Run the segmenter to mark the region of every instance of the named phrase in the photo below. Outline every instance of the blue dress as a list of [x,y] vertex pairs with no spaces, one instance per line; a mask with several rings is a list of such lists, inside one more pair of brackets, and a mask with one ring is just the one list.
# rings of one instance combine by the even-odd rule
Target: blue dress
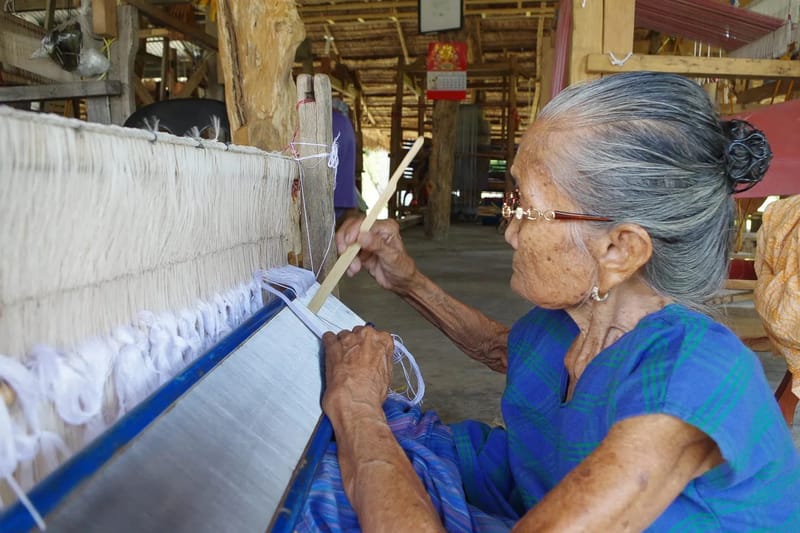
[[[509,360],[507,384],[501,403],[506,428],[493,428],[471,420],[447,427],[434,416],[390,399],[384,407],[391,427],[426,487],[447,531],[505,531],[599,445],[614,423],[632,416],[659,413],[672,415],[701,429],[717,443],[726,462],[689,483],[681,494],[647,530],[652,531],[757,531],[800,532],[800,460],[757,358],[732,332],[709,318],[678,305],[670,305],[648,317],[591,361],[576,385],[571,401],[564,403],[568,380],[563,357],[579,331],[567,313],[535,308],[515,324],[509,336]],[[332,444],[314,481],[298,530],[356,531],[359,525],[342,489],[335,448]]]

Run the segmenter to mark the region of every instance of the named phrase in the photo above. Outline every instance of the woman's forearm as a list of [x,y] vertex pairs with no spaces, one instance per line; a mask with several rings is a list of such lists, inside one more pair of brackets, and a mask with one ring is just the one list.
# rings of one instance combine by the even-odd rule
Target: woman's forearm
[[333,426],[336,437],[339,460],[345,491],[358,517],[361,528],[366,532],[395,531],[443,531],[442,525],[425,489],[387,424],[382,410],[370,407],[349,405],[333,407],[328,414]]
[[447,336],[467,355],[496,371],[505,373],[507,368],[507,349],[508,327],[488,317],[476,309],[452,297],[424,275],[417,271],[413,280],[401,295],[406,301]]

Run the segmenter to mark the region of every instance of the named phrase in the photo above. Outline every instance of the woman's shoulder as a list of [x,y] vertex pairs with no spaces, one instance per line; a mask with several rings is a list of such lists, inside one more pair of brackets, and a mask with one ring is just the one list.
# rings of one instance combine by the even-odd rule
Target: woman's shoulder
[[733,364],[740,359],[757,366],[758,362],[751,350],[744,345],[736,334],[723,324],[709,316],[676,304],[670,304],[641,320],[635,329],[624,337],[627,351],[638,346],[643,358],[652,358],[657,357],[675,359],[677,363],[684,363],[684,359],[701,358],[708,362],[714,360],[723,367]]

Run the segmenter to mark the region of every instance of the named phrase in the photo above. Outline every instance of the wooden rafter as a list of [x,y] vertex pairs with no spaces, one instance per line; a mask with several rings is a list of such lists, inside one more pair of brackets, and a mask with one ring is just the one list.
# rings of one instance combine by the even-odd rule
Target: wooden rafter
[[393,18],[398,35],[398,37],[403,53],[404,60],[404,64],[407,65],[411,62],[404,34],[402,28],[401,24],[397,18]]
[[198,25],[189,23],[173,16],[163,9],[156,6],[147,0],[124,0],[129,4],[135,7],[141,12],[153,20],[169,28],[184,34],[187,37],[195,41],[200,45],[214,51],[218,51],[218,45],[217,38],[207,33],[203,28]]

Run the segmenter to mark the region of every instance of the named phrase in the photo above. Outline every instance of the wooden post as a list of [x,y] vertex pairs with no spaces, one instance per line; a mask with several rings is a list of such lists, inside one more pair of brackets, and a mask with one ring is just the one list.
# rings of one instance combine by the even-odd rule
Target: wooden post
[[167,79],[168,75],[170,53],[169,39],[166,37],[162,37],[162,57],[160,69],[160,74],[159,96],[158,98],[160,102],[167,98],[167,89],[168,83]]
[[603,0],[572,0],[572,18],[571,45],[569,69],[569,85],[580,81],[599,78],[598,74],[588,74],[587,69],[587,55],[603,52],[603,24],[604,4]]
[[297,125],[297,114],[295,108],[296,87],[292,79],[292,69],[296,48],[305,37],[305,30],[293,0],[269,0],[254,2],[247,0],[218,0],[218,16],[219,50],[224,73],[226,100],[233,141],[237,144],[256,146],[265,150],[282,150],[289,142]]
[[[333,169],[329,168],[325,159],[314,158],[301,161],[303,172],[302,195],[300,223],[303,256],[302,266],[316,273],[320,279],[324,279],[336,261],[336,252],[326,254],[331,237],[331,231],[335,223],[333,203]],[[300,157],[317,155],[327,150],[319,145],[329,147],[332,141],[331,87],[329,78],[325,75],[320,74],[313,76],[302,74],[297,79],[297,103],[300,127],[298,139],[301,143],[298,147]],[[307,95],[313,92],[313,100],[308,100]]]
[[551,34],[549,38],[543,38],[543,40],[538,42],[537,46],[541,47],[541,58],[540,89],[537,113],[550,101],[551,97],[552,83],[554,71],[555,50],[553,45],[554,35]]
[[513,163],[516,147],[516,136],[518,125],[517,92],[518,86],[517,60],[516,56],[511,56],[510,61],[511,66],[510,71],[508,93],[509,97],[508,102],[508,122],[506,142],[506,168],[504,188],[506,192],[511,192],[515,186],[513,178],[511,174],[511,167]]
[[635,0],[604,0],[603,28],[603,53],[610,53],[620,60],[624,60],[629,53],[633,52],[634,40],[634,28]]
[[452,176],[454,168],[454,149],[456,138],[456,130],[459,102],[446,100],[436,100],[433,107],[432,146],[430,158],[429,174],[432,187],[429,197],[428,208],[425,214],[425,235],[434,240],[444,240],[448,237],[450,222],[452,181]]
[[425,128],[426,103],[425,96],[425,91],[423,90],[422,94],[418,98],[418,117],[417,132],[418,136],[424,136]]
[[[390,174],[395,171],[403,157],[402,151],[403,131],[402,123],[403,107],[404,79],[404,71],[398,63],[397,69],[395,102],[392,106],[390,144]],[[397,192],[390,199],[388,205],[388,218],[397,218]]]
[[110,100],[110,107],[111,123],[121,125],[136,110],[135,97],[135,60],[140,43],[138,36],[139,22],[138,9],[128,5],[120,5],[115,9],[118,32],[116,40],[111,44],[110,52],[111,58],[111,66],[107,76],[108,79],[120,81],[122,89],[120,96]]
[[92,0],[91,5],[93,32],[97,35],[110,38],[116,38],[118,34],[118,29],[117,0]]

